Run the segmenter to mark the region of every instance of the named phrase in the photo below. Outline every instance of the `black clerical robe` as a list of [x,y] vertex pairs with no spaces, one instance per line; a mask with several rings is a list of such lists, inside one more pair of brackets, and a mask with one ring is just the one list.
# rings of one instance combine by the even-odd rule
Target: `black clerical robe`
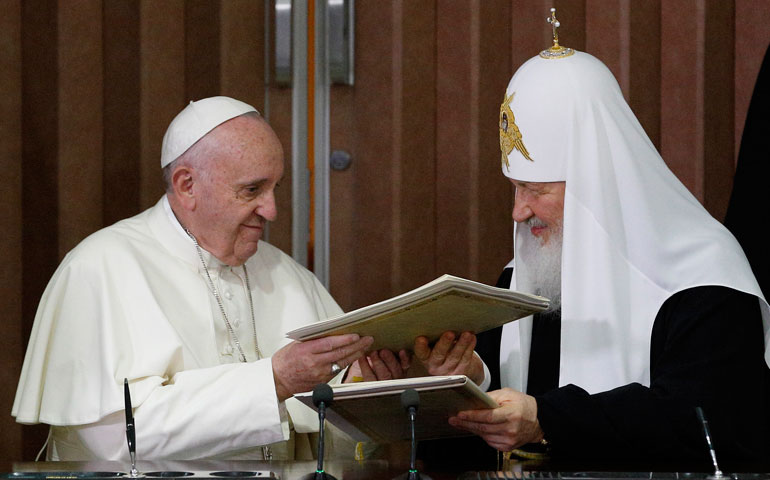
[[[708,286],[689,289],[674,295],[665,302],[656,317],[651,334],[650,368],[651,380],[649,388],[635,383],[591,396],[578,386],[568,385],[535,395],[538,405],[538,418],[552,449],[551,456],[561,468],[569,468],[570,463],[588,468],[629,468],[709,471],[711,463],[700,422],[693,407],[701,405],[708,420],[720,465],[726,471],[759,470],[770,455],[770,370],[765,363],[762,324],[757,298],[728,288]],[[464,468],[485,469],[494,468],[494,456],[475,442],[455,441],[453,446],[447,440],[444,445],[455,459],[462,458]],[[477,349],[493,375],[491,389],[499,388],[499,353],[501,328],[479,335]],[[540,375],[537,365],[530,365],[530,375]],[[430,463],[432,457],[426,454],[426,462]]]

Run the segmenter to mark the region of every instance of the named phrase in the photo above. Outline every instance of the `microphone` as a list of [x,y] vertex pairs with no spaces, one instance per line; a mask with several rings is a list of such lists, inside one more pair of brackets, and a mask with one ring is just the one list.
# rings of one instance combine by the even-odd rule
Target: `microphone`
[[331,387],[327,383],[322,383],[315,386],[312,395],[313,404],[317,407],[319,416],[319,427],[318,456],[316,472],[302,476],[302,480],[338,480],[333,476],[325,472],[323,467],[324,451],[324,423],[326,410],[333,402],[334,393]]
[[408,389],[401,393],[401,404],[408,414],[410,422],[411,438],[411,450],[409,471],[397,477],[393,480],[431,480],[429,476],[419,473],[416,467],[416,455],[417,447],[415,427],[416,419],[416,415],[419,408],[420,401],[418,392],[413,389]]

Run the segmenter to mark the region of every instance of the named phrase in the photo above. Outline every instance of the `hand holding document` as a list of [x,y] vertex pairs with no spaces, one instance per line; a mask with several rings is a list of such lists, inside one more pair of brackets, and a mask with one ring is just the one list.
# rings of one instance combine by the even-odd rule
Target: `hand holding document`
[[547,309],[550,301],[542,297],[494,287],[449,275],[444,275],[412,291],[384,301],[320,322],[296,329],[285,335],[291,339],[303,341],[326,336],[356,333],[362,337],[371,335],[375,340],[369,350],[388,349],[396,353],[402,349],[411,350],[417,337],[424,336],[433,344],[444,332],[451,331],[459,333],[466,331],[476,334]]

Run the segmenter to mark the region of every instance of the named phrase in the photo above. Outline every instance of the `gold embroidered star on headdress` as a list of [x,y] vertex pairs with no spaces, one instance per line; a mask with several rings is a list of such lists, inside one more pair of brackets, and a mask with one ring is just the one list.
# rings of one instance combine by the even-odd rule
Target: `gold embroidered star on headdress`
[[500,144],[502,155],[502,162],[508,167],[510,167],[508,159],[508,155],[515,149],[519,151],[527,160],[533,161],[524,145],[521,132],[516,124],[513,112],[510,105],[516,92],[512,92],[510,96],[506,97],[500,108],[499,128],[500,130]]

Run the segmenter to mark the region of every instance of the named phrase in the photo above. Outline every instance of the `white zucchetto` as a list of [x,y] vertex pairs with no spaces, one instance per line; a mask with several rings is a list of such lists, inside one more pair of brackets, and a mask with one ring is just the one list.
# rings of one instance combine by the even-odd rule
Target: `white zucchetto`
[[216,96],[195,101],[191,101],[171,122],[163,138],[161,161],[161,168],[165,167],[184,153],[194,144],[219,125],[231,119],[250,112],[258,112],[254,107],[238,100],[223,96]]

